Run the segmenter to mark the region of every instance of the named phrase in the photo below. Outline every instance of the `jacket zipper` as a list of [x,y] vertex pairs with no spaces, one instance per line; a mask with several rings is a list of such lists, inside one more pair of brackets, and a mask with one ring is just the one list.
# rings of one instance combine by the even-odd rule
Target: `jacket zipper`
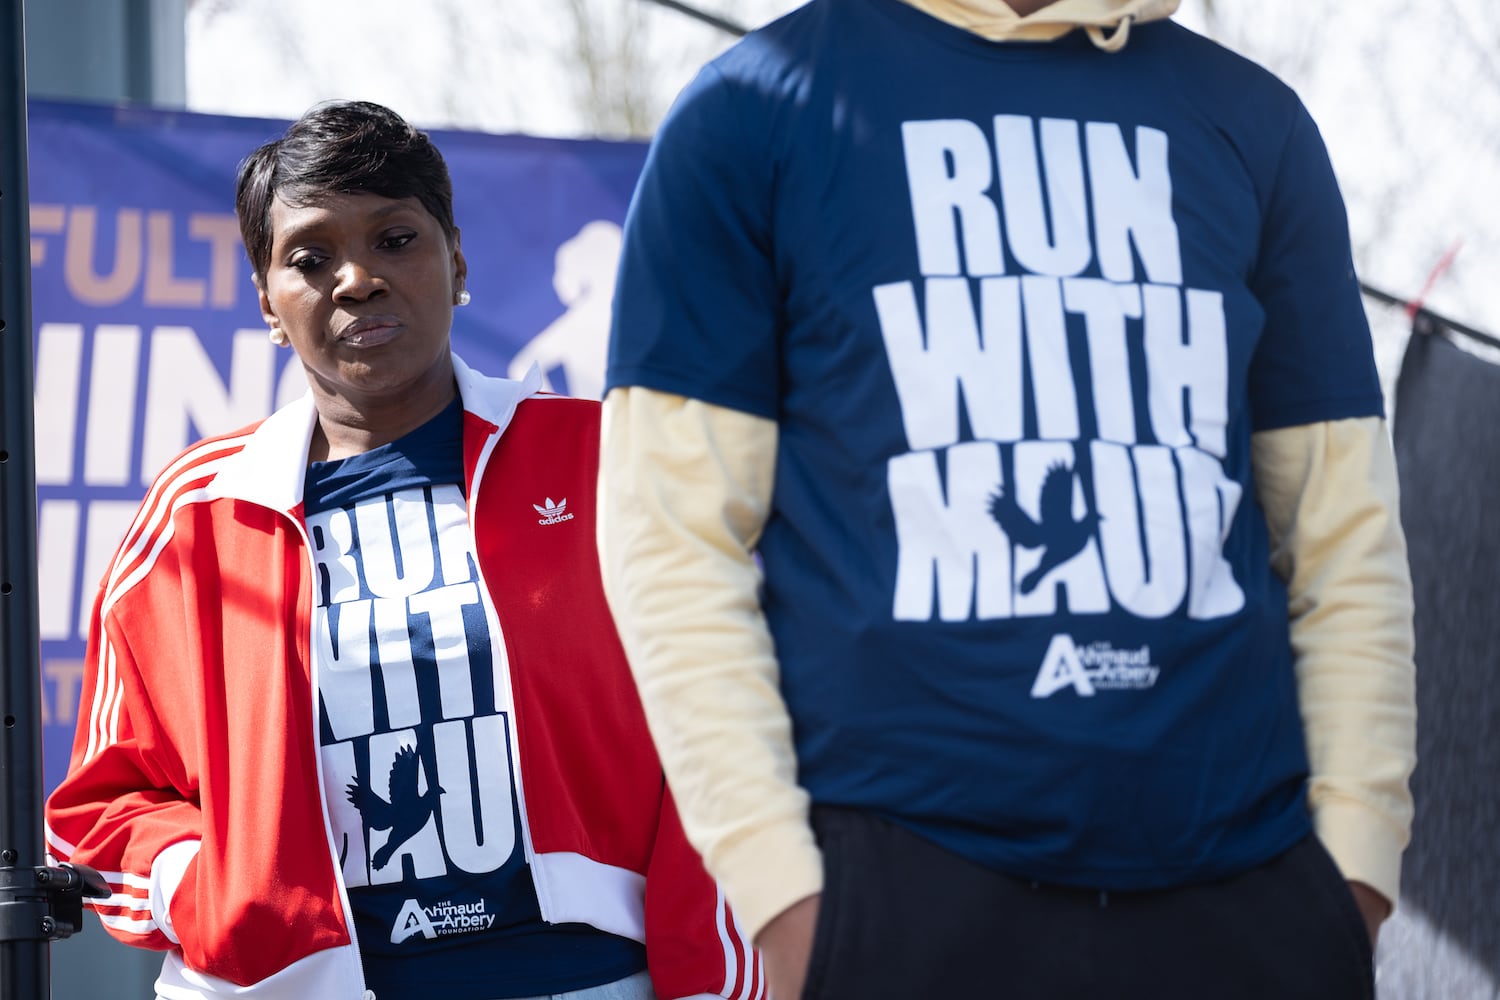
[[[318,722],[319,711],[318,664],[315,649],[314,637],[311,632],[303,637],[308,644],[308,651],[312,728],[312,745],[315,749],[315,770],[326,843],[354,956],[361,1000],[376,1000],[375,994],[369,989],[364,977],[355,919],[334,840],[326,794]],[[280,514],[293,524],[300,539],[311,582],[317,580],[317,569],[312,554],[313,549],[302,520],[281,510]],[[315,617],[310,607],[309,622],[310,627]]]
[[481,593],[481,600],[489,616],[494,638],[494,653],[498,658],[509,710],[507,714],[508,739],[512,761],[512,776],[515,790],[524,860],[530,869],[543,919],[547,921],[550,908],[548,892],[537,869],[522,775],[523,771],[516,719],[519,709],[512,679],[505,630],[493,601],[479,554],[480,543],[473,513],[477,508],[483,473],[503,431],[491,435],[479,455],[469,493],[466,511],[475,550],[475,568]]

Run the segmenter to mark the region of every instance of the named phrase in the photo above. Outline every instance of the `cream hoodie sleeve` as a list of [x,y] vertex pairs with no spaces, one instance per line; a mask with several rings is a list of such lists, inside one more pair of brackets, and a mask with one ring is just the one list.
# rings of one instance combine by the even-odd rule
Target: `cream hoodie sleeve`
[[751,555],[768,514],[776,462],[777,428],[771,420],[644,388],[611,390],[604,405],[599,492],[599,546],[606,592],[642,696],[648,722],[688,835],[753,938],[772,917],[822,888],[822,862],[808,821],[809,797],[797,783],[790,723],[779,689],[779,670],[759,600],[760,573]]
[[1393,452],[1383,419],[1372,417],[1306,425],[1257,433],[1252,440],[1252,459],[1258,494],[1270,530],[1272,568],[1286,581],[1299,700],[1310,759],[1309,799],[1316,830],[1347,879],[1366,883],[1394,903],[1399,890],[1401,853],[1409,839],[1413,808],[1408,782],[1415,764],[1415,708],[1411,585],[1399,515],[1398,488]]

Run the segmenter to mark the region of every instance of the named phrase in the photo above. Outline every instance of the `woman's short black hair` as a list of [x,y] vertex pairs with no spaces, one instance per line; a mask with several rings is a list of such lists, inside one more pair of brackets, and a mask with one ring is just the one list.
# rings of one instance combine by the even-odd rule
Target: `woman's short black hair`
[[263,277],[269,265],[273,237],[270,220],[271,204],[278,197],[288,204],[301,206],[325,194],[369,193],[395,199],[416,197],[452,239],[454,232],[451,179],[445,161],[428,136],[382,105],[361,101],[338,101],[318,104],[293,123],[281,138],[259,147],[240,166],[236,189],[236,210],[244,244],[257,277]]

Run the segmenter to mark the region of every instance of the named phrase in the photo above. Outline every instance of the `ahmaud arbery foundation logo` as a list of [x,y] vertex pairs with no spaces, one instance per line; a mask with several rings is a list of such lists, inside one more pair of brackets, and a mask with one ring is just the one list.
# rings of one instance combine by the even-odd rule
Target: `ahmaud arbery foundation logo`
[[440,902],[424,909],[415,899],[407,899],[394,921],[391,937],[392,944],[398,944],[418,934],[430,940],[442,935],[460,934],[488,930],[495,924],[495,914],[487,913],[484,899],[471,903]]
[[1064,688],[1072,687],[1079,696],[1091,697],[1101,690],[1143,690],[1154,687],[1161,669],[1152,663],[1149,645],[1133,649],[1116,649],[1108,642],[1095,642],[1081,648],[1067,634],[1057,634],[1052,637],[1031,690],[1032,698],[1046,698]]

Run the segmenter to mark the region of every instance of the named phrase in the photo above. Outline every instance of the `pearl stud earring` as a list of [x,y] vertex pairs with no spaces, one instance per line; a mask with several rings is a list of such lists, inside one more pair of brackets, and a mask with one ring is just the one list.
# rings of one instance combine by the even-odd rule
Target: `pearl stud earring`
[[465,289],[460,289],[455,296],[455,304],[461,307],[469,305],[471,299],[471,294]]
[[271,328],[268,333],[269,340],[275,345],[285,347],[288,343],[288,339],[286,333],[280,328]]

